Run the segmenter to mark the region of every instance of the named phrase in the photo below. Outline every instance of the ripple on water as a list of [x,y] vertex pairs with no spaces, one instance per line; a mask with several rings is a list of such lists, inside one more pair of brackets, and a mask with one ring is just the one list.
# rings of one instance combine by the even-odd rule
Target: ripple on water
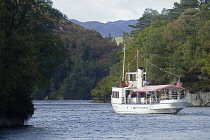
[[189,107],[183,110],[177,115],[131,115],[115,114],[110,104],[102,104],[88,103],[88,101],[34,101],[35,106],[36,110],[34,116],[28,121],[27,126],[2,129],[0,131],[0,139],[15,140],[23,140],[27,139],[34,140],[48,140],[59,139],[63,140],[74,139],[118,139],[144,139],[148,140],[153,139],[161,140],[172,139],[177,140],[184,139],[182,140],[201,139],[208,139],[210,136],[210,127],[209,123],[210,119],[210,108],[194,107]]

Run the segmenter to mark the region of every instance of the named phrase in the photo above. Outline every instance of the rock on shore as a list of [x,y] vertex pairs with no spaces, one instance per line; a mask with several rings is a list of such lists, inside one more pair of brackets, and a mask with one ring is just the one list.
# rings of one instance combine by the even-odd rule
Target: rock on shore
[[187,97],[188,105],[189,106],[209,106],[210,108],[210,92],[206,92],[202,93],[203,92],[199,92],[197,93],[191,94],[187,94],[186,99]]

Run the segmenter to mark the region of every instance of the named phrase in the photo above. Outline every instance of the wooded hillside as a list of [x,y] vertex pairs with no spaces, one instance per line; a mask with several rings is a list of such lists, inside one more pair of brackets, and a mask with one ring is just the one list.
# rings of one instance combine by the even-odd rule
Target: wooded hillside
[[58,72],[53,75],[53,78],[49,79],[48,86],[43,90],[38,89],[33,93],[33,97],[37,99],[87,99],[92,100],[91,91],[96,85],[96,83],[104,77],[109,75],[110,67],[114,64],[119,61],[117,53],[119,50],[119,48],[112,38],[103,38],[97,31],[93,30],[86,29],[79,25],[64,19],[61,19],[54,29],[54,33],[60,36],[64,42],[64,45],[66,49],[66,59],[62,62],[60,67],[58,67]]
[[109,69],[114,63],[118,62],[116,52],[118,52],[118,47],[111,37],[103,38],[99,33],[94,30],[89,30],[82,27],[67,20],[67,17],[57,10],[52,8],[52,2],[49,0],[0,0],[0,7],[0,78],[0,126],[15,125],[23,125],[26,120],[32,116],[34,112],[34,108],[32,103],[32,99],[42,99],[46,97],[49,99],[91,99],[90,90],[94,88],[99,80],[109,74]]
[[[174,3],[174,9],[165,9],[160,13],[156,10],[150,9],[146,9],[142,17],[139,19],[137,24],[132,26],[135,30],[128,35],[124,35],[124,42],[126,45],[126,65],[125,70],[136,71],[137,49],[139,53],[138,65],[146,68],[147,72],[147,80],[155,80],[157,84],[173,84],[180,78],[183,86],[191,92],[189,93],[204,92],[209,92],[210,90],[210,43],[210,1],[190,0],[181,0],[180,3]],[[112,86],[117,85],[116,82],[120,79],[122,66],[122,58],[120,62],[116,64],[112,74],[108,77],[103,79],[97,87],[91,92],[95,96],[94,100],[109,100],[111,92],[111,87],[110,82],[112,83]],[[121,59],[123,55],[121,51]],[[106,87],[108,83],[110,86]],[[107,79],[111,80],[107,81]]]

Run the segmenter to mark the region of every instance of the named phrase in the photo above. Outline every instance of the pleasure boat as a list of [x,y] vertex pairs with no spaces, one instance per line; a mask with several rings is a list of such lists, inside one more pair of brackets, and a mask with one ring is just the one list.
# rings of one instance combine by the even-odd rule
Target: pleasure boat
[[153,85],[153,81],[147,81],[145,80],[146,74],[145,70],[143,67],[139,67],[136,72],[127,72],[125,76],[125,80],[120,82],[119,86],[117,87],[112,87],[111,103],[113,108],[116,113],[123,114],[176,114],[183,109],[186,108],[187,101],[186,100],[186,91],[183,87],[179,85],[179,81],[177,85]]

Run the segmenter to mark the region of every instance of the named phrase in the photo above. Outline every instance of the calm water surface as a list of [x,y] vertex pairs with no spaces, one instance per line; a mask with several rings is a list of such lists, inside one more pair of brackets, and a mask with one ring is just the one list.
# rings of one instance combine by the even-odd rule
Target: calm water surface
[[100,104],[90,103],[87,101],[70,101],[67,100],[63,101],[33,101],[36,109],[35,113],[25,126],[0,129],[0,139],[13,140],[75,140],[95,140],[108,139],[119,140],[123,139],[140,140],[190,140],[210,140],[210,108],[206,107],[189,107],[183,110],[177,115],[125,115],[115,114],[112,109],[111,104]]

